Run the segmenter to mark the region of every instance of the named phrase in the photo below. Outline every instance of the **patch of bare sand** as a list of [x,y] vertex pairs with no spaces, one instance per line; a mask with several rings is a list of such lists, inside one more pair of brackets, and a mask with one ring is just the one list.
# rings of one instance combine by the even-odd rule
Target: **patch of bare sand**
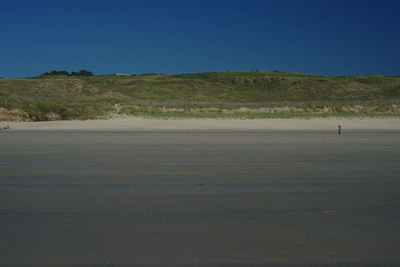
[[162,119],[129,117],[125,118],[118,118],[106,120],[83,120],[61,121],[31,122],[0,122],[0,127],[4,124],[10,125],[11,130],[335,130],[340,124],[344,131],[349,130],[376,129],[400,130],[400,118],[322,118],[300,119]]

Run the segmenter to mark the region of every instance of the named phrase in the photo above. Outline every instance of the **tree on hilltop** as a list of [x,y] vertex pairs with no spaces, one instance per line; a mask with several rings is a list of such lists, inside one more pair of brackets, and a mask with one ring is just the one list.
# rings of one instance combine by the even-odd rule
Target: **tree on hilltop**
[[72,71],[71,76],[93,76],[94,74],[90,71],[85,70],[81,70],[77,72],[73,72]]
[[46,72],[41,75],[42,76],[94,76],[94,75],[91,71],[85,70],[81,70],[77,72],[73,72],[69,73],[69,72],[64,70],[60,71],[53,70],[50,72]]

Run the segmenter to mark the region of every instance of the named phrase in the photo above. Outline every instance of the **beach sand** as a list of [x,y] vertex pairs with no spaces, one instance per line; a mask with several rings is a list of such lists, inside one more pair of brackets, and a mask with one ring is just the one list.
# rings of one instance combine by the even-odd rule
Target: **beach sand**
[[59,121],[33,122],[0,122],[0,126],[9,125],[12,130],[336,130],[338,125],[342,125],[343,131],[350,130],[377,130],[381,129],[390,130],[400,130],[400,118],[322,118],[300,119],[162,119],[150,118],[126,117],[124,118],[117,118],[105,120],[81,120]]
[[[343,126],[348,131],[340,136],[334,131],[211,130],[97,131],[63,130],[12,130],[0,132],[0,266],[52,267],[83,266],[97,267],[104,266],[191,266],[195,267],[264,266],[293,267],[297,266],[344,267],[400,266],[400,233],[399,229],[400,215],[400,130],[353,130],[347,119]],[[255,126],[258,122],[277,126],[280,120],[238,121],[198,120],[175,121],[141,120],[148,127],[189,127]],[[113,127],[122,121],[59,122],[21,124],[27,126],[43,127],[62,125],[67,126],[85,124]],[[338,121],[328,120],[334,129]]]

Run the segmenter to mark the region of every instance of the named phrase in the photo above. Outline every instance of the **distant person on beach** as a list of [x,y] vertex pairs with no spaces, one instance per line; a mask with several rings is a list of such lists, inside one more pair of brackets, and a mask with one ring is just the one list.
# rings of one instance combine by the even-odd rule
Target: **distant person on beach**
[[338,134],[342,134],[342,129],[341,125],[338,125]]

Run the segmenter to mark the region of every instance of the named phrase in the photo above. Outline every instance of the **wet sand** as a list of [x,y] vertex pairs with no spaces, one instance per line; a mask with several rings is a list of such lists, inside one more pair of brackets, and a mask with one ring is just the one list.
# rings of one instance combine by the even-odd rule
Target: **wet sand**
[[160,131],[108,131],[16,130],[0,131],[0,266],[400,266],[400,130],[347,130],[341,137],[334,131]]

